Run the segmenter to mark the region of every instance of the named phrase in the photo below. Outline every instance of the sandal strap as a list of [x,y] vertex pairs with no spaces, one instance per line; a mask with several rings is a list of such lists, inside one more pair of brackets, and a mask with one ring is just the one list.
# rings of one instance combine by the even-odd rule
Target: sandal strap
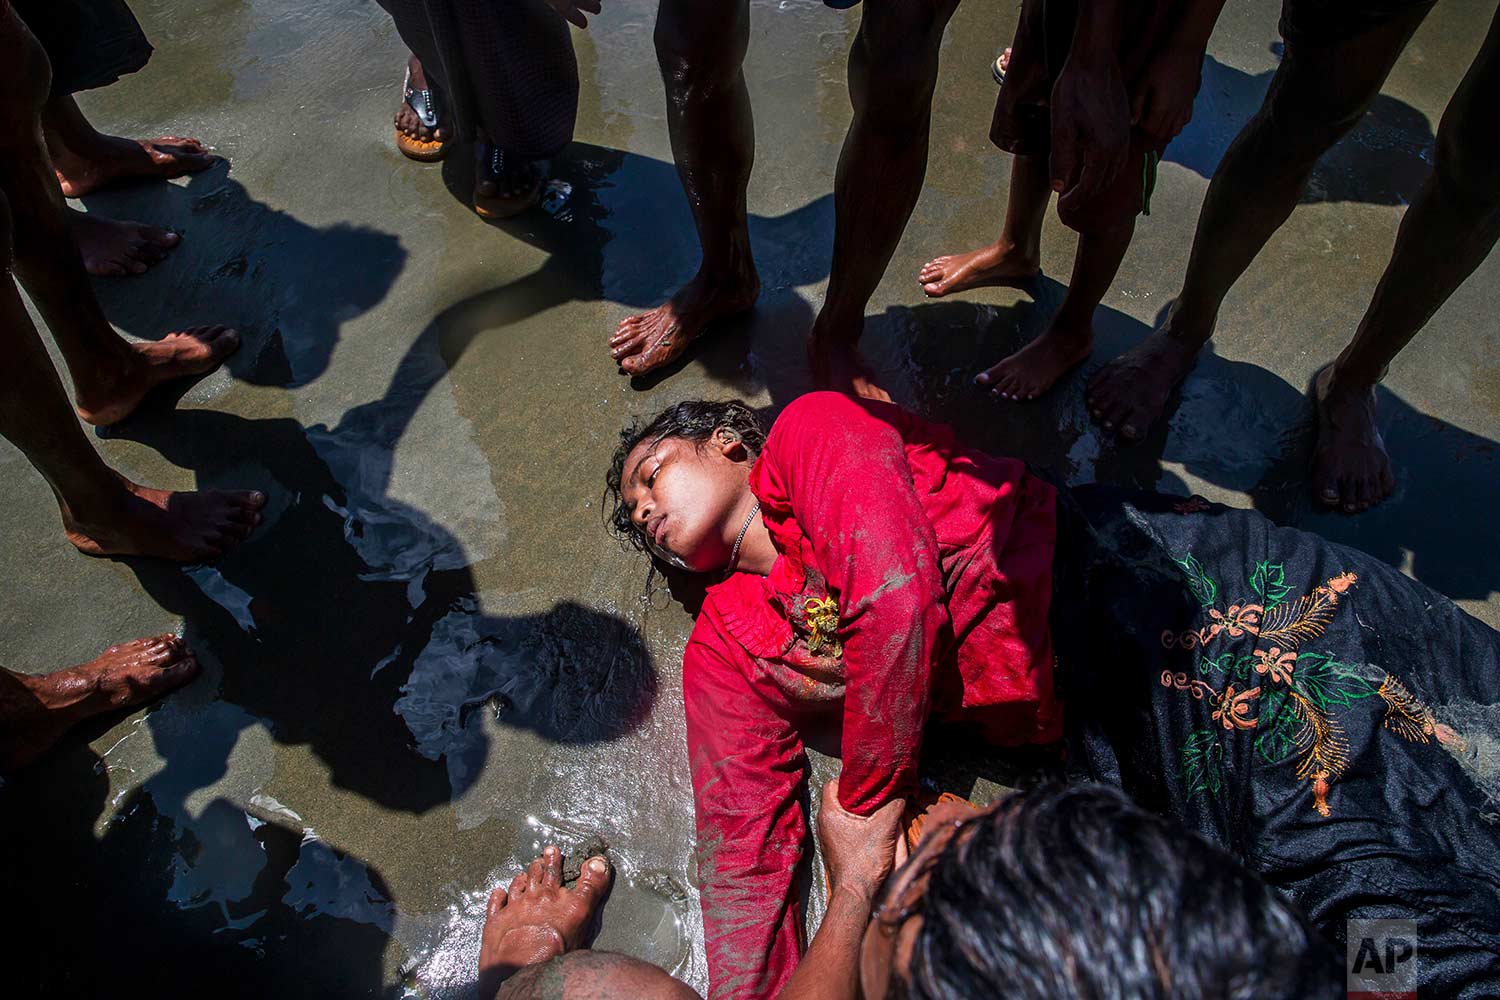
[[424,126],[430,129],[438,127],[439,118],[431,89],[417,89],[412,86],[410,66],[407,66],[403,88],[403,99],[417,116]]

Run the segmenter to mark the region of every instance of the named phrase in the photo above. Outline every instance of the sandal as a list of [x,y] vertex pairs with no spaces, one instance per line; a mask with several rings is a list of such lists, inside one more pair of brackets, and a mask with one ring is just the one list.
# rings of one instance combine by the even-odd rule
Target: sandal
[[[522,159],[512,154],[507,154],[497,145],[482,142],[476,146],[476,176],[474,196],[474,210],[481,217],[487,219],[508,219],[529,210],[540,202],[546,180],[540,161]],[[479,187],[487,182],[493,186],[496,193],[492,195],[481,194]],[[517,181],[524,183],[524,187],[518,186]]]
[[1003,86],[1008,66],[1011,50],[1010,48],[1006,48],[1002,53],[997,56],[992,65],[992,75],[996,83]]
[[[406,134],[398,126],[395,130],[395,143],[399,151],[410,159],[422,162],[434,162],[442,159],[447,153],[451,138],[426,140]],[[403,87],[403,101],[415,114],[423,126],[431,130],[438,128],[440,123],[432,89],[413,89],[411,71],[408,66]]]

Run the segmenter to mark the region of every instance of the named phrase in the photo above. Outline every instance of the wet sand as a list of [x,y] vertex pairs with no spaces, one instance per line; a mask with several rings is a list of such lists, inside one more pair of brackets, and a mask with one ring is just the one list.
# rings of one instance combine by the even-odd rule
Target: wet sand
[[[246,344],[228,367],[97,439],[102,453],[127,476],[160,486],[252,486],[270,494],[269,519],[247,546],[208,569],[83,559],[62,539],[49,491],[14,450],[0,444],[6,665],[35,672],[86,660],[112,641],[181,627],[201,658],[205,676],[155,709],[108,721],[0,791],[11,906],[29,926],[11,982],[49,996],[92,996],[109,986],[163,994],[467,996],[486,892],[554,839],[568,847],[602,833],[621,871],[600,944],[660,962],[700,988],[705,976],[691,857],[691,812],[678,677],[690,617],[664,596],[643,600],[644,566],[603,533],[601,479],[621,423],[684,397],[740,395],[772,412],[806,389],[801,344],[827,281],[834,167],[849,115],[843,65],[858,17],[805,0],[755,3],[748,74],[757,116],[758,161],[749,196],[763,302],[668,376],[633,385],[610,365],[604,343],[620,317],[657,303],[694,271],[696,242],[671,163],[647,2],[615,2],[576,40],[584,89],[577,144],[556,163],[562,205],[493,227],[468,211],[466,163],[425,166],[402,159],[390,140],[405,51],[377,6],[351,0],[210,0],[191,9],[153,0],[135,8],[157,50],[147,70],[79,101],[108,132],[200,135],[230,161],[184,181],[90,196],[87,209],[179,228],[183,245],[145,277],[97,283],[112,320],[134,337],[208,321],[237,325]],[[1394,366],[1380,399],[1400,487],[1390,503],[1354,519],[1319,513],[1306,491],[1309,378],[1351,335],[1431,159],[1435,122],[1488,24],[1477,4],[1439,6],[1412,43],[1368,119],[1321,164],[1305,202],[1230,297],[1215,341],[1162,433],[1129,449],[1102,439],[1085,416],[1080,375],[1032,405],[997,404],[971,385],[972,376],[1043,328],[1072,263],[1073,236],[1048,218],[1042,279],[1032,291],[989,289],[925,303],[914,274],[927,258],[994,238],[1009,166],[985,138],[995,91],[988,66],[1015,26],[1013,5],[968,3],[944,46],[927,188],[869,312],[865,345],[902,402],[1075,481],[1106,480],[1224,499],[1371,551],[1500,625],[1500,327],[1500,259],[1485,264]],[[1097,320],[1098,348],[1085,373],[1146,334],[1178,288],[1207,174],[1258,102],[1275,64],[1277,4],[1261,1],[1228,9],[1213,41],[1195,120],[1163,163],[1153,207]]]

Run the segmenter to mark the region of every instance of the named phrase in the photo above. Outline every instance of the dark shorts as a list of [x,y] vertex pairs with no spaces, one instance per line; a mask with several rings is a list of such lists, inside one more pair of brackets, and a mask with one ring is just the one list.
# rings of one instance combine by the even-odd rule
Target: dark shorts
[[1500,997],[1500,773],[1493,758],[1500,730],[1500,635],[1434,592],[1372,556],[1272,523],[1257,513],[1185,498],[1088,486],[1060,494],[1053,625],[1069,738],[1069,768],[1075,778],[1117,784],[1145,807],[1172,817],[1235,855],[1296,902],[1341,952],[1356,921],[1399,920],[1416,925],[1421,997]]
[[1396,18],[1418,11],[1426,11],[1435,5],[1435,0],[1364,0],[1358,3],[1347,0],[1284,0],[1278,32],[1289,45],[1327,46],[1346,41]]
[[[1050,154],[1051,125],[1050,102],[1052,89],[1066,60],[1077,16],[1077,0],[1024,0],[1006,76],[998,98],[991,129],[991,140],[1000,148],[1017,155],[1042,156]],[[1128,162],[1110,187],[1085,204],[1059,208],[1059,217],[1068,227],[1080,232],[1110,229],[1139,214],[1148,214],[1157,169],[1164,147],[1139,132],[1133,132]],[[1127,89],[1131,88],[1172,28],[1176,0],[1132,0],[1124,11],[1120,62]]]
[[152,54],[152,48],[125,0],[14,0],[13,6],[47,53],[52,69],[52,95],[59,96],[106,86],[144,67]]

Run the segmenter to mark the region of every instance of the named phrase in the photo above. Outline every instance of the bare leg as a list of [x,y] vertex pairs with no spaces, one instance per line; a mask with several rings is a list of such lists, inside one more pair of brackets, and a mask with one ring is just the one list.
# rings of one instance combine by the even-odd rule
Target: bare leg
[[857,348],[867,303],[885,272],[920,193],[927,163],[931,109],[943,32],[958,0],[880,0],[863,5],[861,25],[850,53],[848,70],[853,119],[839,158],[835,186],[835,236],[829,288],[813,329],[808,351],[816,384],[882,395],[872,384]]
[[1316,380],[1319,424],[1313,474],[1314,493],[1323,503],[1352,513],[1384,500],[1394,487],[1394,476],[1375,422],[1375,387],[1394,358],[1489,254],[1500,235],[1500,147],[1491,116],[1500,96],[1500,17],[1498,13],[1482,48],[1449,103],[1438,129],[1435,168],[1402,220],[1391,259],[1351,343]]
[[56,179],[67,197],[80,197],[117,181],[129,179],[165,179],[205,169],[212,164],[214,157],[197,139],[174,136],[138,140],[100,134],[85,117],[71,96],[62,94],[47,101],[42,114],[48,150],[56,171]]
[[1319,157],[1359,122],[1424,14],[1424,8],[1395,19],[1343,43],[1326,47],[1289,46],[1259,111],[1233,141],[1210,184],[1199,219],[1183,289],[1161,328],[1096,374],[1089,387],[1088,404],[1096,420],[1129,441],[1141,438],[1160,416],[1175,386],[1185,377],[1213,331],[1223,298],[1294,208]]
[[999,238],[995,243],[966,253],[940,256],[926,263],[918,274],[924,293],[935,298],[976,287],[1012,285],[1034,278],[1040,271],[1040,239],[1046,211],[1052,194],[1046,156],[1017,156],[1013,159],[1005,221]]
[[[239,346],[238,334],[224,327],[196,328],[144,343],[128,343],[111,328],[95,296],[71,230],[65,206],[42,142],[36,106],[14,97],[0,104],[0,125],[12,143],[0,158],[0,185],[14,213],[15,270],[52,331],[72,376],[79,413],[88,422],[102,425],[117,422],[129,414],[151,389],[167,381],[211,371]],[[38,83],[21,63],[0,66],[0,84],[20,94]]]
[[1000,397],[1013,400],[1031,400],[1045,393],[1060,377],[1089,358],[1093,347],[1092,321],[1095,310],[1112,284],[1133,236],[1135,221],[1134,216],[1113,228],[1080,235],[1072,276],[1064,301],[1045,332],[1037,339],[976,378],[979,384],[993,386],[992,392]]
[[751,307],[761,288],[753,262],[747,220],[746,190],[754,156],[754,128],[749,96],[742,68],[749,37],[749,0],[661,0],[655,32],[655,44],[666,89],[669,127],[675,161],[694,219],[703,254],[698,274],[662,306],[622,321],[609,341],[611,357],[633,377],[673,362],[712,322]]
[[170,634],[113,645],[89,663],[43,675],[28,675],[0,669],[0,765],[9,771],[29,763],[50,749],[69,729],[87,718],[148,702],[189,681],[198,671],[196,660],[177,636]]

